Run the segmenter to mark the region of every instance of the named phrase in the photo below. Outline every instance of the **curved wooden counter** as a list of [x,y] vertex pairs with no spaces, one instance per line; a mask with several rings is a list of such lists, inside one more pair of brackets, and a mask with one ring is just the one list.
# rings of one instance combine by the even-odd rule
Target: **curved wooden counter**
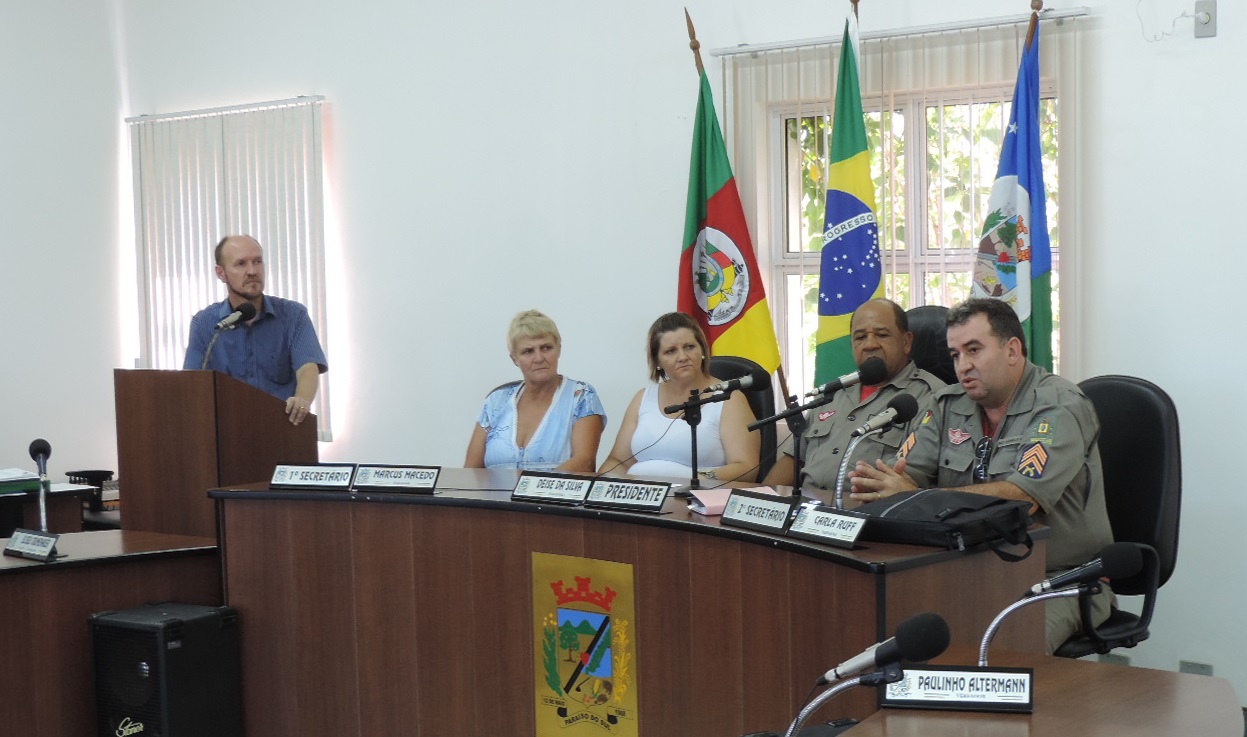
[[[664,515],[646,515],[509,501],[515,473],[444,469],[436,496],[267,491],[267,487],[212,491],[219,512],[227,604],[240,610],[247,733],[263,735],[525,735],[534,733],[531,553],[540,552],[623,562],[634,566],[641,735],[735,735],[788,723],[820,673],[894,631],[898,622],[919,611],[937,611],[949,621],[955,642],[976,644],[994,615],[1043,576],[1044,542],[1038,539],[1034,555],[1022,563],[1007,564],[988,551],[965,554],[922,547],[868,543],[852,551],[730,527],[688,512],[682,499],[669,501]],[[1039,653],[1042,649],[1042,613],[1037,606],[1008,622],[995,639],[998,647]],[[874,692],[862,690],[839,701],[832,716],[866,716],[875,710]]]

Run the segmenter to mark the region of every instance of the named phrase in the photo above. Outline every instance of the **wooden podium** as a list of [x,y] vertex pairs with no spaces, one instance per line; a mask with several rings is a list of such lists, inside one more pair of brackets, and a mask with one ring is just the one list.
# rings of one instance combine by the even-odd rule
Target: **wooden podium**
[[119,478],[123,486],[122,529],[211,537],[217,535],[215,505],[206,494],[207,489],[269,480],[277,463],[315,463],[318,459],[316,420],[311,414],[297,428],[289,423],[282,400],[215,371],[116,370],[114,374]]

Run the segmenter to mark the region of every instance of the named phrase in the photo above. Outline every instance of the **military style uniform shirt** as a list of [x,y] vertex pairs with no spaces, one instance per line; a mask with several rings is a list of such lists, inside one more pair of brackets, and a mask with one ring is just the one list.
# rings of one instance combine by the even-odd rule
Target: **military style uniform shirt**
[[[876,392],[865,401],[861,400],[861,386],[840,390],[830,403],[810,410],[806,417],[808,425],[802,436],[801,448],[804,464],[802,471],[805,483],[821,489],[834,489],[844,455],[851,441],[851,433],[873,416],[886,409],[888,403],[899,393],[908,393],[918,401],[919,412],[910,422],[894,426],[880,434],[873,434],[862,439],[854,450],[848,471],[858,459],[872,464],[881,458],[894,463],[898,449],[923,416],[935,391],[946,386],[941,380],[916,366],[911,360],[892,380],[879,386]],[[782,452],[792,457],[794,450],[794,441],[790,438],[781,447]]]
[[[1092,560],[1113,538],[1106,510],[1101,462],[1098,450],[1099,421],[1092,404],[1075,384],[1028,362],[1003,421],[997,431],[987,463],[987,481],[1007,481],[1016,485],[1040,506],[1035,520],[1050,527],[1047,568],[1049,572],[1066,570]],[[981,409],[958,384],[936,392],[931,409],[921,414],[916,430],[901,449],[907,462],[906,470],[919,486],[972,487],[977,458],[976,451],[985,436]]]

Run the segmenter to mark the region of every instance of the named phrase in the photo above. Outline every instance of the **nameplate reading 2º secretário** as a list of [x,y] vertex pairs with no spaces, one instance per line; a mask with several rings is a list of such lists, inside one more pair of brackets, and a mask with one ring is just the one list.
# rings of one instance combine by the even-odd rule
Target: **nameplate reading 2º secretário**
[[593,485],[585,501],[585,506],[616,509],[638,512],[660,513],[672,486],[671,482],[660,482],[614,479],[597,479]]
[[791,497],[780,497],[775,495],[736,489],[729,495],[720,524],[777,533],[783,532],[789,521],[794,502]]
[[433,494],[442,467],[438,466],[420,466],[370,465],[360,464],[356,472],[352,487],[354,491],[364,492],[371,491],[384,492]]
[[274,489],[314,489],[336,491],[350,491],[356,464],[326,464],[281,464],[276,467],[269,486]]
[[1034,671],[1030,668],[1013,668],[924,665],[904,668],[904,679],[886,686],[880,702],[882,707],[892,707],[990,712],[1031,713],[1033,709],[1033,691]]
[[517,501],[529,501],[576,505],[582,503],[596,477],[552,472],[539,472],[523,471],[512,493],[511,499]]
[[16,528],[12,534],[4,551],[5,555],[14,556],[44,562],[48,562],[59,556],[55,546],[60,535]]
[[824,505],[803,505],[788,531],[789,536],[796,537],[844,548],[852,548],[865,525],[866,518],[844,514],[836,508]]

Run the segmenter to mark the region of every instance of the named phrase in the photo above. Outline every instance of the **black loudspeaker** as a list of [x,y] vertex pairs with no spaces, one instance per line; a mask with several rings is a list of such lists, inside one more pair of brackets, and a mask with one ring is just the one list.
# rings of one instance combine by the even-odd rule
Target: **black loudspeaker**
[[90,623],[94,655],[98,734],[102,737],[125,735],[148,737],[242,737],[242,721],[239,644],[236,609],[166,603],[117,612],[104,612],[91,615]]

